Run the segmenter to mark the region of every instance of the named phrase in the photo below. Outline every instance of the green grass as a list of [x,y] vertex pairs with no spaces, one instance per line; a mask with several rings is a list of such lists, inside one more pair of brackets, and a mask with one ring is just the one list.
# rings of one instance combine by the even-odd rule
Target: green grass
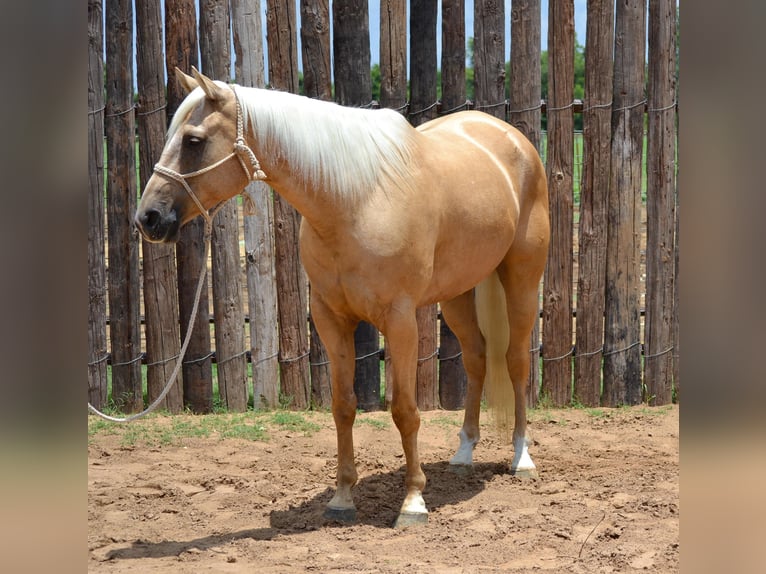
[[131,423],[113,423],[94,416],[88,418],[88,431],[89,443],[97,436],[115,436],[119,438],[119,444],[124,447],[144,447],[179,446],[195,439],[237,439],[269,442],[270,432],[285,431],[299,432],[306,436],[310,436],[319,431],[322,427],[311,419],[310,413],[282,411],[249,411],[242,413],[216,413],[203,415],[154,413]]
[[371,418],[357,415],[355,421],[354,426],[359,426],[366,425],[378,430],[384,430],[390,428],[391,424],[389,421],[375,418]]

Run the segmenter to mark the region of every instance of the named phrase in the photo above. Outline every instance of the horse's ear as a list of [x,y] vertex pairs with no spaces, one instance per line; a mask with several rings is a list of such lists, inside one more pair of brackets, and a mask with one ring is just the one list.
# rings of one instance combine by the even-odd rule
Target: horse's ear
[[197,82],[206,94],[207,98],[214,101],[220,99],[222,95],[220,87],[212,80],[198,71],[195,67],[192,67],[192,72]]
[[178,82],[187,94],[197,87],[197,81],[193,77],[186,74],[181,70],[177,66],[175,69],[175,75]]

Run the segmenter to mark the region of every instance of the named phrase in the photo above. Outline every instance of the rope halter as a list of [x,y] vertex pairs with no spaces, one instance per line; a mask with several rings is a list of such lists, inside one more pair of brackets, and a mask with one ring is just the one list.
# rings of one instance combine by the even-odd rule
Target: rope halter
[[[229,85],[235,96],[237,119],[237,135],[233,147],[233,151],[228,155],[208,166],[193,172],[182,174],[158,163],[154,167],[154,172],[165,176],[181,184],[196,205],[207,224],[211,227],[213,218],[226,201],[222,202],[209,212],[204,207],[189,185],[187,180],[213,170],[233,158],[237,158],[248,179],[248,183],[267,179],[266,175],[262,170],[259,162],[254,153],[247,143],[244,137],[244,124],[241,104],[234,85]],[[247,204],[250,199],[244,190],[240,193],[245,194]]]

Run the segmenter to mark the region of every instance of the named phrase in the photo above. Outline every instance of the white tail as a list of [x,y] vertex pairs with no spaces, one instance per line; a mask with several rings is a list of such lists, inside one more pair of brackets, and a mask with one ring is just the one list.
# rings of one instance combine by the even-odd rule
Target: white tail
[[507,442],[511,441],[515,420],[515,395],[508,371],[506,355],[509,347],[510,335],[505,292],[497,272],[494,272],[475,288],[475,304],[479,327],[485,340],[486,348],[486,370],[484,389],[491,416],[499,433]]

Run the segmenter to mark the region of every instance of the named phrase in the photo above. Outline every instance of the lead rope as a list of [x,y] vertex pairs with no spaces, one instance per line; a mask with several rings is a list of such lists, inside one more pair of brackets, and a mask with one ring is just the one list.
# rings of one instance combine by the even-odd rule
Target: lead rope
[[[237,135],[232,153],[211,165],[197,171],[185,174],[181,174],[160,164],[155,165],[154,171],[170,178],[180,183],[195,203],[205,220],[203,264],[196,291],[187,331],[174,369],[168,381],[159,396],[143,411],[124,417],[113,417],[102,412],[88,402],[89,411],[108,421],[123,423],[133,421],[143,417],[155,410],[167,395],[176,380],[182,366],[184,357],[189,344],[204,282],[207,274],[207,261],[212,234],[212,226],[214,217],[223,206],[225,201],[220,203],[209,213],[193,192],[186,180],[215,169],[233,157],[237,157],[250,182],[267,179],[266,174],[262,171],[258,160],[244,138],[243,116],[240,101],[234,86],[230,86],[235,96],[237,111]],[[252,201],[244,188],[242,193],[245,205],[252,205]],[[252,172],[248,167],[243,155],[247,157],[252,167]]]

